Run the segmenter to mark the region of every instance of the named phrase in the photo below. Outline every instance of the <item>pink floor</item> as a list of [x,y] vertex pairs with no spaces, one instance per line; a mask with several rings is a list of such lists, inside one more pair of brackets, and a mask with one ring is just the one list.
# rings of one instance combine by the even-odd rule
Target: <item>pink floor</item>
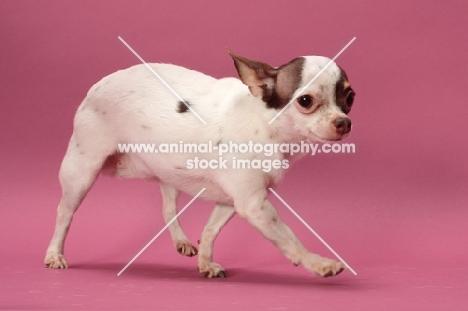
[[[422,1],[379,3],[372,1],[221,2],[187,1],[46,1],[1,1],[0,6],[1,97],[0,130],[2,169],[0,176],[0,309],[11,310],[144,310],[466,310],[468,303],[468,228],[468,151],[466,83],[467,77],[466,5],[458,1]],[[73,113],[90,86],[103,76],[139,62],[118,40],[119,34],[149,62],[172,62],[220,77],[236,74],[224,48],[227,44],[236,53],[278,65],[299,55],[314,54],[332,56],[354,36],[358,39],[337,61],[347,72],[358,95],[352,112],[353,132],[348,141],[356,143],[356,154],[320,155],[303,159],[292,168],[276,191],[355,269],[357,277],[347,271],[334,278],[322,279],[290,263],[239,216],[234,218],[221,234],[215,245],[215,260],[228,270],[230,278],[217,280],[203,279],[196,270],[196,258],[184,258],[174,251],[167,231],[120,276],[116,275],[163,226],[158,186],[148,182],[100,177],[76,215],[65,247],[70,269],[57,271],[44,268],[43,257],[53,230],[60,189],[56,175],[71,132]],[[192,242],[196,242],[213,205],[198,199],[181,217],[181,223]],[[325,256],[333,256],[274,196],[270,196],[279,213],[309,249]],[[191,199],[185,195],[179,199],[181,206]]]

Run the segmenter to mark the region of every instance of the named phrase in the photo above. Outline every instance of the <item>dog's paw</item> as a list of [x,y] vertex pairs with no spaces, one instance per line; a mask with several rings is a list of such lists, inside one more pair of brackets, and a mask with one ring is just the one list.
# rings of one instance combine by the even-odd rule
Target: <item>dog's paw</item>
[[45,264],[48,268],[59,269],[66,269],[68,268],[68,264],[63,254],[59,254],[53,253],[55,254],[47,254],[45,260]]
[[328,277],[337,275],[341,273],[346,268],[344,264],[331,259],[325,258],[315,254],[309,254],[306,260],[302,262],[304,267],[314,272],[318,275],[324,277]]
[[178,252],[183,255],[186,256],[190,257],[194,256],[198,254],[198,252],[197,248],[192,245],[189,241],[176,241],[175,244],[175,246]]
[[209,262],[209,263],[202,265],[199,266],[199,273],[208,278],[227,278],[228,276],[227,272],[218,264],[213,262]]
[[321,258],[320,263],[316,272],[319,276],[326,277],[334,276],[340,274],[346,268],[343,263],[330,259],[326,258]]

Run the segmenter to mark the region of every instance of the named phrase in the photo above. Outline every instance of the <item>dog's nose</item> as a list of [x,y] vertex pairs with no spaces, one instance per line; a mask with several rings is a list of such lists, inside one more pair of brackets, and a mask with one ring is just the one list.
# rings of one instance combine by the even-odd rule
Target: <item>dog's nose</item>
[[342,135],[349,133],[351,129],[351,121],[349,118],[345,118],[339,117],[334,120],[333,123],[336,129],[336,132]]

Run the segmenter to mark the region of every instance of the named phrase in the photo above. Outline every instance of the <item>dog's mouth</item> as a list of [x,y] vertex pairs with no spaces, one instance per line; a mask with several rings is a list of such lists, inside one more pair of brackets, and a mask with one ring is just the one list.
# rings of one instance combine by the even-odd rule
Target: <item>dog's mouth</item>
[[314,133],[310,132],[308,137],[307,140],[308,143],[327,143],[336,142],[340,141],[349,136],[349,133],[343,135],[335,136],[337,137],[324,138],[319,136]]

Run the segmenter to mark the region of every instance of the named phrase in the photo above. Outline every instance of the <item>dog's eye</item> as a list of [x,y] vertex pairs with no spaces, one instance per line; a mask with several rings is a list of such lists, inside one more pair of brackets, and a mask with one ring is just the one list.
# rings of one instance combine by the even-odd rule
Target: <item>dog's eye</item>
[[351,108],[354,102],[355,93],[354,95],[354,93],[350,93],[346,99],[346,105],[350,108]]
[[313,100],[311,96],[307,95],[303,95],[297,99],[298,103],[301,107],[308,108],[312,106],[313,102]]

